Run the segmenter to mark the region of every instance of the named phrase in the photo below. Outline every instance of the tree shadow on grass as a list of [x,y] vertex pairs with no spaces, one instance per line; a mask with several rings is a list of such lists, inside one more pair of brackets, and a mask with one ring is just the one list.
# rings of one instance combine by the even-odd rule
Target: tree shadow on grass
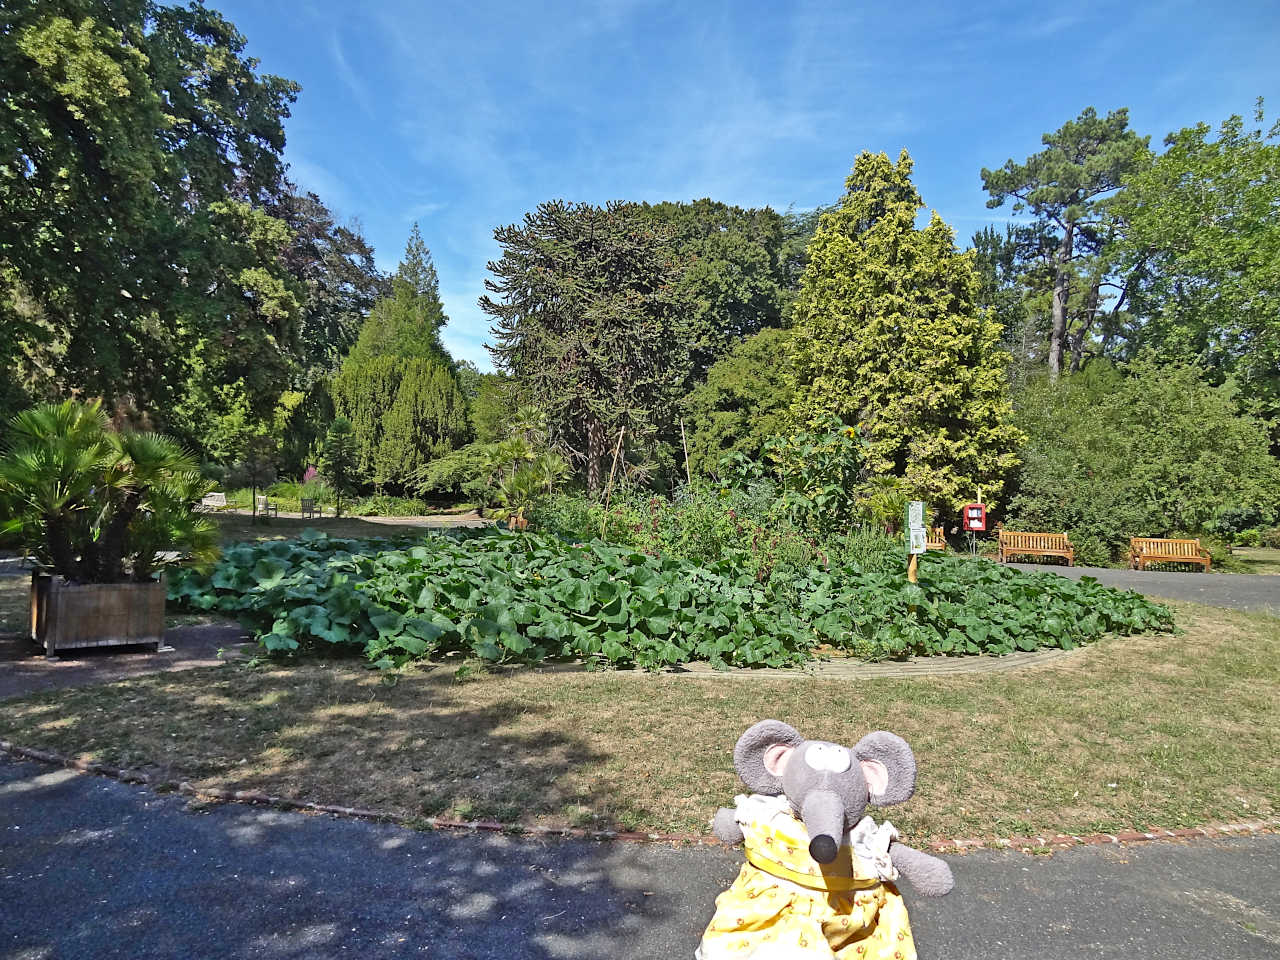
[[105,687],[41,695],[18,702],[0,725],[0,732],[23,744],[91,757],[111,764],[146,769],[156,780],[191,781],[198,788],[253,790],[290,799],[376,810],[402,818],[442,817],[528,825],[547,823],[603,830],[629,828],[633,822],[622,803],[602,788],[598,770],[613,757],[563,725],[543,691],[506,685],[496,699],[489,678],[460,683],[444,670],[387,684],[380,675],[344,662],[312,662],[297,667],[250,670],[238,666],[135,679]]

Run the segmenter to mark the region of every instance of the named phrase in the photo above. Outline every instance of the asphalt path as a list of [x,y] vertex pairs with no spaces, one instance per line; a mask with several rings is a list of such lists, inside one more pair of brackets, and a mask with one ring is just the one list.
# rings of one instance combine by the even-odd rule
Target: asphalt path
[[1280,576],[1272,575],[1153,571],[1040,564],[1013,563],[1008,565],[1024,571],[1053,573],[1072,579],[1088,576],[1095,578],[1105,585],[1131,590],[1150,596],[1263,613],[1280,616]]
[[[394,958],[407,957],[558,960],[691,957],[716,895],[736,874],[741,854],[725,848],[526,840],[503,837],[420,833],[385,825],[230,805],[192,810],[184,798],[44,765],[0,758],[0,958]],[[950,858],[958,889],[942,900],[921,900],[905,890],[922,958],[1072,960],[1119,957],[1238,960],[1280,957],[1280,836],[1074,849],[1046,857],[988,851]]]

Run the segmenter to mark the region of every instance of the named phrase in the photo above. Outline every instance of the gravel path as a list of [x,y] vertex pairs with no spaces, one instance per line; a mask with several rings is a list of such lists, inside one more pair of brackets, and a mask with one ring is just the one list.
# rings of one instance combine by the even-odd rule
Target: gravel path
[[[741,862],[741,853],[723,848],[557,841],[415,833],[401,828],[234,805],[191,810],[182,798],[57,768],[0,757],[0,960],[131,958],[429,958],[471,960],[685,960],[691,956],[718,893],[731,882]],[[950,858],[958,889],[942,900],[921,900],[905,891],[921,957],[954,960],[1079,960],[1083,958],[1158,957],[1164,960],[1262,960],[1280,955],[1280,835],[1245,839],[1077,848],[1046,857],[988,851]]]

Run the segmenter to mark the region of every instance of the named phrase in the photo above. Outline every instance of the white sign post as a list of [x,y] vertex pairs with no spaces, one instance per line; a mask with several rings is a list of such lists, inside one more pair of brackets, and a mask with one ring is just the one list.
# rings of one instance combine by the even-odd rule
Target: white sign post
[[908,532],[907,543],[909,556],[908,571],[909,581],[913,583],[917,582],[917,557],[925,552],[927,548],[927,538],[924,523],[924,501],[910,501],[908,508]]

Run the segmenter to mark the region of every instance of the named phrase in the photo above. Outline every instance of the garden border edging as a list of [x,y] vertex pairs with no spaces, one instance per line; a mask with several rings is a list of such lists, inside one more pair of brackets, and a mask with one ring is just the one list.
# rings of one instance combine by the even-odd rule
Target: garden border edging
[[[691,845],[722,845],[714,836],[587,830],[582,828],[526,827],[490,821],[460,821],[437,817],[416,817],[273,796],[257,790],[197,789],[186,781],[154,780],[148,773],[73,758],[0,739],[0,752],[19,758],[54,765],[131,784],[147,786],[158,792],[174,792],[199,800],[267,806],[304,813],[316,813],[388,823],[409,828],[536,837],[608,841],[681,843]],[[1112,834],[1069,835],[1057,834],[1040,837],[1014,837],[989,840],[960,838],[933,842],[923,845],[936,853],[964,853],[987,849],[1015,850],[1027,854],[1040,854],[1082,846],[1120,845],[1143,842],[1221,838],[1280,833],[1280,817],[1253,821],[1172,830],[1160,829],[1151,832],[1125,831]]]

